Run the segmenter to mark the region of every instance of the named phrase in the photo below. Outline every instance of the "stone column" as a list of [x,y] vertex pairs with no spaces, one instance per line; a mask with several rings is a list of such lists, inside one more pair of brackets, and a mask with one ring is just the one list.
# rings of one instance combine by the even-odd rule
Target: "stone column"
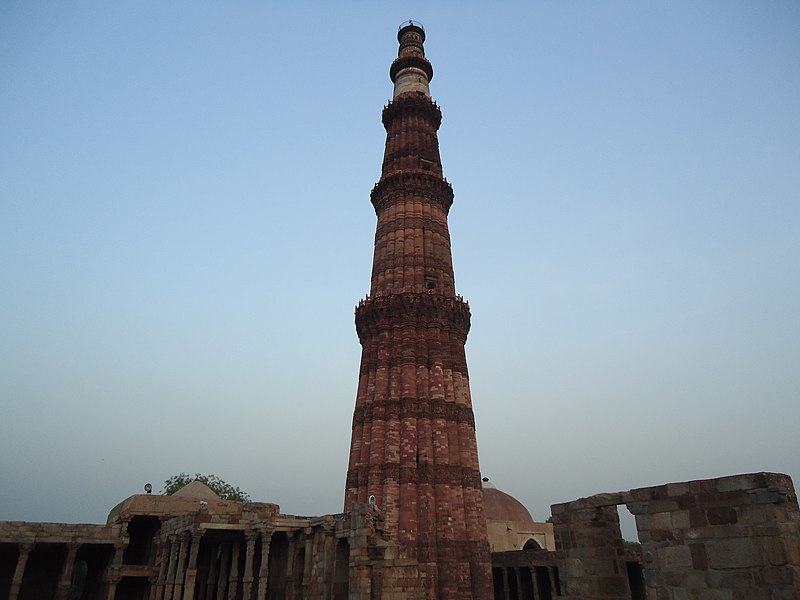
[[327,522],[323,524],[324,540],[324,564],[323,587],[323,599],[333,598],[333,590],[335,578],[335,554],[336,550],[335,527],[335,522]]
[[252,592],[252,586],[254,578],[253,573],[253,561],[255,546],[255,539],[258,533],[252,529],[245,532],[246,544],[246,550],[244,571],[242,580],[243,584],[243,591],[242,596],[244,600],[250,600]]
[[287,531],[286,533],[288,541],[287,554],[287,564],[285,584],[285,600],[294,600],[295,596],[294,589],[294,569],[296,545],[296,532],[292,531]]
[[309,590],[311,583],[312,560],[313,550],[313,529],[307,528],[303,530],[305,536],[304,547],[305,551],[304,555],[303,574],[301,587],[302,599],[309,599]]
[[509,568],[507,567],[502,567],[503,577],[503,596],[504,600],[511,600],[510,593],[509,576],[508,572]]
[[19,553],[14,574],[12,580],[9,593],[8,600],[17,600],[22,583],[27,562],[30,553],[34,546],[33,542],[26,542],[19,545]]
[[177,535],[169,535],[170,547],[170,551],[166,577],[165,581],[164,598],[163,600],[172,600],[174,587],[175,574],[177,565],[179,545]]
[[226,596],[225,597],[226,582],[228,574],[228,565],[230,554],[230,548],[229,544],[221,544],[220,563],[217,580],[218,582],[216,600],[225,600]]
[[231,565],[229,579],[228,600],[236,600],[238,588],[239,562],[240,549],[241,543],[237,541],[232,544]]
[[172,546],[170,542],[165,536],[160,539],[160,547],[158,555],[158,559],[159,573],[157,577],[156,584],[151,592],[150,600],[163,600],[168,568],[170,561]]
[[72,572],[79,544],[72,542],[67,545],[67,554],[65,557],[58,582],[56,594],[56,600],[66,600],[71,584]]
[[[129,539],[126,535],[122,540],[114,545],[114,555],[111,564],[107,570],[106,578],[107,586],[107,590],[105,600],[114,600],[116,595],[117,586],[121,578],[120,572],[123,561],[124,551],[128,543]],[[127,522],[124,526],[127,527]]]
[[258,589],[257,600],[266,600],[269,572],[269,558],[271,539],[274,528],[270,527],[266,527],[262,529],[262,543],[261,562],[258,575]]
[[186,600],[193,600],[196,582],[197,572],[197,564],[200,542],[203,534],[202,531],[196,531],[191,533],[191,546],[189,550],[189,557],[184,584],[183,598]]
[[182,600],[183,596],[183,591],[187,560],[187,555],[189,548],[189,536],[188,532],[185,532],[180,535],[180,543],[178,555],[178,559],[175,577],[173,596],[173,600]]
[[155,537],[153,543],[155,547],[155,551],[153,554],[153,559],[151,563],[151,566],[159,568],[159,573],[148,577],[149,588],[147,598],[147,600],[159,600],[157,597],[157,592],[162,560],[163,544],[160,537]]

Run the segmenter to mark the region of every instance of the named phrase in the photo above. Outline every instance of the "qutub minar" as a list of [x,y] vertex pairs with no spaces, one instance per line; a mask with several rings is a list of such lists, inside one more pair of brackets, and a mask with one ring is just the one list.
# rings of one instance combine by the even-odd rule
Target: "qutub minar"
[[[789,476],[762,472],[606,493],[551,506],[552,523],[535,523],[524,505],[480,477],[475,430],[464,347],[470,324],[470,310],[455,289],[447,219],[454,193],[442,175],[437,136],[442,114],[428,93],[433,71],[424,54],[425,32],[411,20],[399,27],[399,55],[389,68],[395,95],[382,114],[387,136],[381,178],[370,196],[378,216],[370,294],[356,307],[356,328],[363,350],[354,415],[343,513],[309,517],[286,514],[275,503],[225,501],[197,479],[172,495],[134,494],[112,509],[105,524],[0,522],[0,600],[492,600],[795,600],[800,598],[800,512]],[[624,506],[635,515],[640,545],[623,542],[617,507]]]
[[419,575],[444,598],[487,598],[491,590],[491,565],[465,350],[470,321],[469,306],[456,294],[447,218],[453,199],[453,190],[443,176],[437,134],[442,117],[439,107],[430,99],[429,84],[434,72],[424,53],[425,30],[411,20],[398,30],[399,52],[389,71],[394,85],[393,100],[383,109],[383,122],[387,135],[381,178],[370,194],[378,218],[370,293],[356,308],[356,328],[363,348],[354,416],[344,510],[349,511],[355,503],[373,503],[383,511],[386,531],[400,546],[401,558],[419,561]]

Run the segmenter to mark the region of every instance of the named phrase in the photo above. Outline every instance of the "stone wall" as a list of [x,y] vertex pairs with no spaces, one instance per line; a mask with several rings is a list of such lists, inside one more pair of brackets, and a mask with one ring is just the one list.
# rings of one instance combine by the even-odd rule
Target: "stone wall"
[[800,515],[795,492],[790,477],[781,474],[757,473],[631,490],[628,508],[635,515],[641,543],[648,600],[793,600],[800,597]]
[[[557,548],[562,556],[559,573],[565,599],[600,600],[628,600],[633,597],[644,597],[648,600],[797,600],[800,596],[800,512],[791,479],[786,474],[756,473],[714,479],[668,484],[612,494],[602,494],[552,507]],[[643,591],[633,577],[639,569],[626,553],[619,526],[617,507],[623,503],[635,515],[640,543],[645,585]]]
[[564,552],[559,574],[565,600],[630,600],[631,596],[627,575],[624,544],[620,529],[617,505],[623,502],[623,494],[603,494],[551,507],[557,549]]

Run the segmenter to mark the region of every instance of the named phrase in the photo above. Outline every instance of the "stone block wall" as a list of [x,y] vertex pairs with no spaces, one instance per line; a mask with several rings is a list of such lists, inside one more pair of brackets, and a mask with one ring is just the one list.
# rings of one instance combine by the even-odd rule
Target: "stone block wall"
[[[599,600],[628,600],[635,597],[651,600],[800,600],[800,511],[792,481],[786,474],[755,473],[713,479],[668,484],[612,494],[602,494],[552,507],[557,548],[560,552],[559,576],[566,599]],[[641,589],[641,578],[625,571],[639,562],[627,556],[620,532],[617,507],[623,503],[636,517],[645,587]]]
[[627,507],[635,515],[639,533],[648,600],[794,600],[800,598],[800,513],[791,479],[786,474],[756,473],[631,490]]
[[557,549],[563,551],[564,557],[559,568],[559,575],[565,600],[630,600],[631,596],[627,575],[624,545],[620,529],[617,505],[624,502],[622,494],[601,495],[551,507]]

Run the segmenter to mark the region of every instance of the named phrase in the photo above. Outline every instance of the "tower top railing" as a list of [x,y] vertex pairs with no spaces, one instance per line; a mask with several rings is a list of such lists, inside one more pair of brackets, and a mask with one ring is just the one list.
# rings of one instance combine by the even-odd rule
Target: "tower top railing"
[[398,28],[398,32],[399,31],[407,27],[415,27],[420,29],[424,32],[424,28],[422,24],[416,21],[412,20],[406,20],[408,21],[404,21]]

